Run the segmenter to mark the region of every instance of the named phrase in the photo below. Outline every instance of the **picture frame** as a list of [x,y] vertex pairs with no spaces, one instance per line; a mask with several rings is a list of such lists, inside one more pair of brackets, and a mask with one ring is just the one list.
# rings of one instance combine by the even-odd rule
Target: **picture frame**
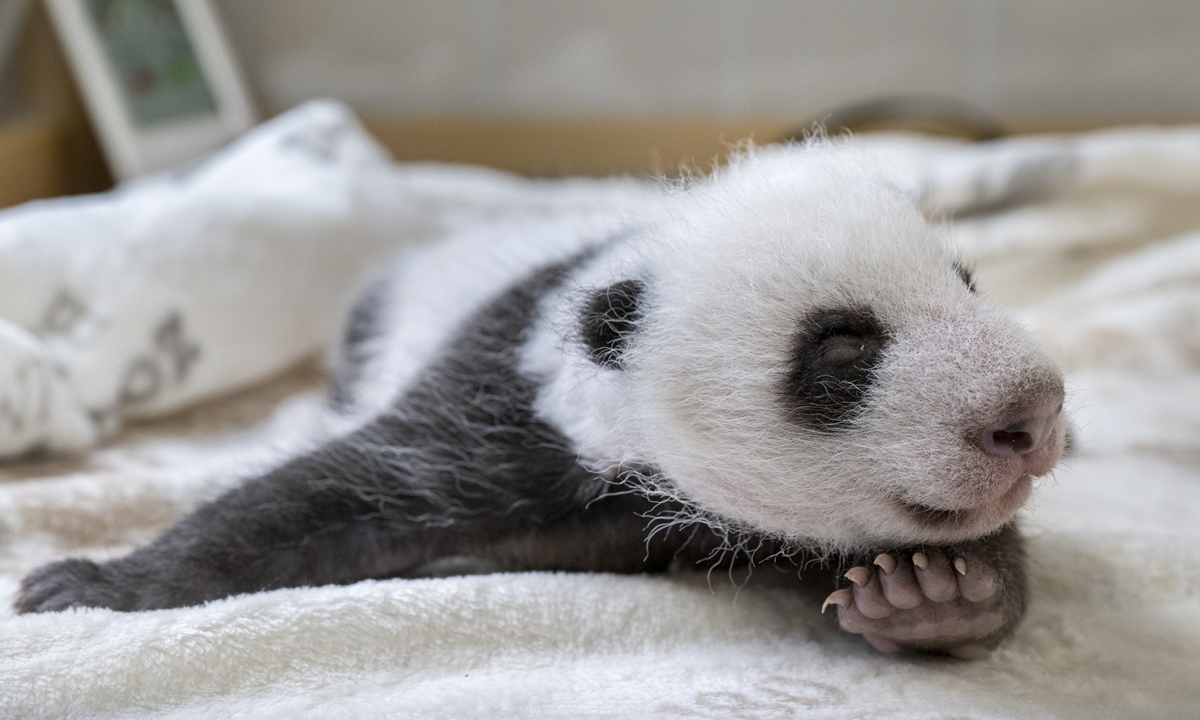
[[209,0],[45,0],[113,176],[119,181],[174,168],[220,147],[255,124],[258,117],[230,46]]
[[26,18],[30,8],[31,0],[0,0],[0,76],[4,75],[7,71],[9,63],[19,42],[21,33],[25,26]]

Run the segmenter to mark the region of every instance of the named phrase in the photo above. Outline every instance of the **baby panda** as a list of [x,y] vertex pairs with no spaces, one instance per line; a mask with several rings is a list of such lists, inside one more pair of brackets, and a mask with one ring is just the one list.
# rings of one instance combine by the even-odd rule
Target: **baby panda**
[[1062,374],[1013,317],[977,291],[944,235],[851,141],[818,141],[751,151],[709,177],[632,193],[624,206],[475,223],[435,245],[403,256],[370,287],[351,314],[334,380],[332,406],[346,424],[331,440],[202,506],[152,543],[104,564],[76,558],[44,566],[25,578],[15,605],[22,614],[97,606],[127,611],[192,605],[240,593],[383,578],[533,570],[648,572],[684,567],[784,565],[827,580],[840,625],[882,651],[917,650],[971,657],[986,653],[1014,628],[1025,607],[1024,559],[1014,515],[1030,495],[1032,479],[1050,472],[1063,451]]

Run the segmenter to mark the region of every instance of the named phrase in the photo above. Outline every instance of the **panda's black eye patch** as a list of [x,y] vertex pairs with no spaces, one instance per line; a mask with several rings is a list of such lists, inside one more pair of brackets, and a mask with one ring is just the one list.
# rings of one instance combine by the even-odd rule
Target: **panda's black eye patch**
[[955,271],[971,293],[977,293],[977,288],[974,281],[973,272],[959,261],[955,261],[953,265]]
[[868,392],[874,379],[874,371],[890,338],[885,328],[870,309],[864,308],[818,310],[805,318],[797,335],[786,382],[785,395],[791,416],[810,428],[828,432],[844,431],[863,410]]
[[624,352],[641,316],[641,302],[644,289],[643,283],[637,280],[625,280],[593,293],[583,310],[581,318],[581,334],[592,361],[603,367],[614,369],[624,369]]

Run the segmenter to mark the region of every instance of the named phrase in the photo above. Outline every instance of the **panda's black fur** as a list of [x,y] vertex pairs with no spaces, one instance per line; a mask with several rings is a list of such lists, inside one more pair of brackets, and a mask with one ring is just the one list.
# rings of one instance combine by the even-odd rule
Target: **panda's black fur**
[[[837,529],[833,532],[787,520],[789,508],[732,499],[806,490],[801,480],[795,489],[741,484],[721,474],[726,417],[736,432],[746,398],[736,382],[722,392],[733,413],[709,417],[705,386],[675,387],[718,367],[681,367],[680,380],[644,376],[664,352],[705,352],[704,341],[661,337],[671,322],[691,322],[701,339],[709,332],[704,292],[693,293],[701,324],[680,315],[664,296],[672,274],[640,247],[655,247],[657,227],[622,221],[619,228],[606,221],[532,263],[448,327],[420,362],[420,371],[388,384],[375,382],[396,343],[395,276],[373,284],[352,311],[333,380],[332,405],[339,414],[363,417],[351,430],[204,505],[154,542],[104,565],[72,559],[41,568],[25,579],[16,609],[25,613],[81,606],[134,610],[192,605],[244,592],[382,578],[525,570],[640,572],[784,562],[793,572],[813,560],[805,574],[836,588],[838,572],[888,551],[903,564],[941,557],[968,561],[999,584],[986,609],[1001,620],[972,635],[930,636],[900,645],[934,650],[993,645],[1012,629],[1024,609],[1024,574],[1020,540],[1010,520],[1023,495],[985,513],[944,506],[979,492],[977,488],[861,487],[867,519],[835,518],[817,502],[810,517]],[[890,321],[868,300],[877,290],[869,288],[839,304],[807,297],[770,343],[779,358],[752,358],[763,370],[747,369],[768,398],[755,412],[778,413],[784,444],[800,457],[827,442],[847,453],[887,401],[881,387],[913,332]],[[696,432],[700,448],[711,447],[713,480],[675,469],[697,459],[675,449],[657,456],[625,449],[623,403],[688,410],[678,433]],[[995,400],[995,417],[1010,419],[996,437],[1026,431],[1027,402],[1012,393],[1031,393],[1043,405],[1055,398],[1056,371],[1031,349],[1022,351],[1031,374]],[[953,311],[977,292],[969,272],[948,252],[923,283],[961,282],[957,290],[936,285]],[[990,441],[951,436],[946,441],[970,459],[964,470],[988,479]],[[849,590],[838,590],[843,626],[872,638],[889,630],[851,628]],[[786,156],[765,161],[768,171],[786,177],[806,156]],[[887,185],[854,179],[869,198],[890,197]],[[832,156],[831,178],[843,171],[837,148],[790,150]],[[567,396],[579,390],[599,409],[591,416]],[[754,331],[756,318],[721,318],[739,331]],[[747,466],[776,461],[748,447]],[[779,304],[779,292],[764,281],[763,302]],[[905,213],[899,200],[885,199],[884,212]],[[888,543],[888,521],[908,533]],[[979,615],[961,599],[952,612]],[[752,157],[734,175],[757,172]],[[711,346],[715,356],[747,349]],[[923,329],[916,342],[941,342]],[[901,226],[923,232],[907,214]],[[1004,325],[996,346],[1016,331]]]

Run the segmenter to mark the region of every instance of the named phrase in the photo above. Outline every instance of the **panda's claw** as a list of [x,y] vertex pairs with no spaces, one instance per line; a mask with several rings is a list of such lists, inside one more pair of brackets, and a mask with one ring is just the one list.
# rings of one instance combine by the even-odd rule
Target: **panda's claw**
[[969,573],[964,573],[958,580],[958,586],[962,597],[971,602],[981,602],[994,596],[999,590],[1001,583],[998,573],[988,565],[980,563],[972,563]]
[[866,617],[873,620],[884,619],[891,615],[894,609],[892,605],[885,597],[880,579],[881,573],[872,572],[865,568],[854,568],[864,570],[868,575],[868,581],[861,586],[856,584],[852,587],[854,606]]
[[885,553],[881,553],[874,559],[873,564],[879,567],[885,575],[890,575],[898,568],[898,561],[890,555]]
[[871,569],[861,566],[856,566],[847,571],[843,576],[848,579],[857,587],[865,587],[871,579],[873,575]]
[[934,602],[948,602],[954,600],[958,595],[958,586],[953,569],[945,555],[938,551],[929,551],[924,554],[926,566],[917,565],[915,576],[925,597]]
[[910,609],[918,607],[926,600],[916,579],[913,567],[909,561],[902,558],[891,562],[892,569],[890,573],[882,565],[879,577],[885,598],[894,607],[900,609]]
[[839,607],[850,608],[853,602],[853,597],[852,593],[849,589],[843,588],[834,591],[828,596],[822,605],[821,611],[822,615],[830,604],[835,605]]

